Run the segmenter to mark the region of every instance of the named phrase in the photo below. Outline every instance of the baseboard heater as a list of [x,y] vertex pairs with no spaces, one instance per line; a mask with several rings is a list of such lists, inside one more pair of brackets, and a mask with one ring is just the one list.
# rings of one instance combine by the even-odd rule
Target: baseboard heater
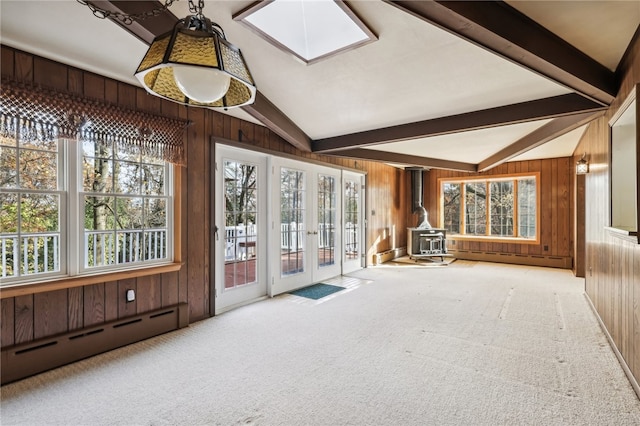
[[449,249],[448,253],[453,255],[457,259],[484,261],[491,262],[515,264],[534,266],[552,267],[566,269],[571,269],[573,264],[571,257],[546,256],[540,255],[531,255],[507,253],[476,251],[472,251]]
[[375,254],[373,259],[374,265],[378,265],[396,258],[401,257],[407,254],[407,250],[406,247],[401,247],[399,248],[391,249]]
[[167,332],[188,326],[189,320],[189,311],[187,302],[91,327],[76,330],[63,334],[5,348],[1,352],[1,359],[2,365],[0,379],[2,385],[114,349]]

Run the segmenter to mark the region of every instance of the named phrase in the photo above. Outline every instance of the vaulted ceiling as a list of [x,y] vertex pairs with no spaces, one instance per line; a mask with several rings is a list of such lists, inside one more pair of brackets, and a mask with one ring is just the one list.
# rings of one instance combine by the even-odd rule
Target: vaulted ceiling
[[[473,171],[485,170],[506,161],[571,156],[587,122],[606,108],[618,92],[616,70],[640,24],[640,1],[509,1],[505,2],[421,1],[347,1],[347,5],[368,27],[379,40],[309,65],[278,48],[233,18],[254,2],[250,1],[205,1],[204,14],[223,27],[228,40],[243,51],[259,91],[255,104],[226,113],[268,127],[299,149],[396,164]],[[94,17],[89,9],[76,1],[1,0],[0,5],[2,43],[138,86],[133,74],[152,37],[170,30],[176,20],[189,14],[187,0],[175,1],[163,15],[126,26]],[[116,1],[96,0],[91,3],[106,9],[134,13],[159,7],[158,1]]]

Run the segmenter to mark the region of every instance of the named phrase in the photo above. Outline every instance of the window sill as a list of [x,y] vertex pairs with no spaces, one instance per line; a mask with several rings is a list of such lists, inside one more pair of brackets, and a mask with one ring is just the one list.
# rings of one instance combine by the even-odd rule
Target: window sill
[[447,240],[460,241],[480,242],[491,243],[521,244],[539,244],[539,239],[530,239],[511,237],[478,236],[455,235],[447,234]]
[[640,244],[640,240],[638,235],[638,231],[633,231],[610,227],[604,227],[610,235],[616,238],[622,239],[636,244]]
[[87,275],[72,277],[66,277],[34,283],[12,284],[0,287],[0,299],[8,298],[25,295],[46,292],[95,284],[143,276],[153,275],[178,271],[182,268],[182,263],[171,263],[165,265],[106,273],[102,273],[93,275]]

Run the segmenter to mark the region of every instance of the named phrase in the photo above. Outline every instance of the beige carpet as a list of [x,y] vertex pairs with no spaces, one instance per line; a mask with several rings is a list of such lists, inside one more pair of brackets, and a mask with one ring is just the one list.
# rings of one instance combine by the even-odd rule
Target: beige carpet
[[423,257],[413,258],[407,255],[399,257],[378,265],[378,267],[396,267],[400,266],[407,267],[437,267],[446,266],[456,261],[456,258],[452,256],[434,257]]
[[373,267],[350,275],[346,291],[334,293],[328,301],[303,302],[298,296],[286,295],[240,308],[181,330],[2,387],[1,425],[480,425],[640,425],[640,403],[620,367],[583,295],[583,280],[574,278],[570,271],[458,261],[444,268]]

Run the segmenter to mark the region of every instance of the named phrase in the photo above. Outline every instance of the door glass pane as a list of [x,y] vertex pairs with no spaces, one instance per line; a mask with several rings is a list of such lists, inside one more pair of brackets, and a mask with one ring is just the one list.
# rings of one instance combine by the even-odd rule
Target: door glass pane
[[359,210],[360,200],[359,185],[354,181],[345,180],[344,216],[345,230],[344,228],[343,236],[345,248],[345,256],[347,260],[351,260],[358,259],[359,255]]
[[305,243],[305,225],[304,221],[305,211],[305,191],[304,182],[305,176],[305,172],[283,168],[281,170],[281,181],[280,214],[281,222],[280,226],[281,256],[281,276],[305,272],[303,259]]
[[257,249],[258,236],[256,223],[258,219],[257,197],[258,193],[257,180],[257,167],[252,164],[235,161],[224,161],[224,177],[225,199],[224,213],[225,217],[225,289],[230,289],[256,282],[257,274],[256,274],[258,255]]
[[317,240],[318,248],[318,266],[321,267],[335,264],[335,235],[336,213],[336,181],[335,177],[319,174],[318,177],[318,236]]

